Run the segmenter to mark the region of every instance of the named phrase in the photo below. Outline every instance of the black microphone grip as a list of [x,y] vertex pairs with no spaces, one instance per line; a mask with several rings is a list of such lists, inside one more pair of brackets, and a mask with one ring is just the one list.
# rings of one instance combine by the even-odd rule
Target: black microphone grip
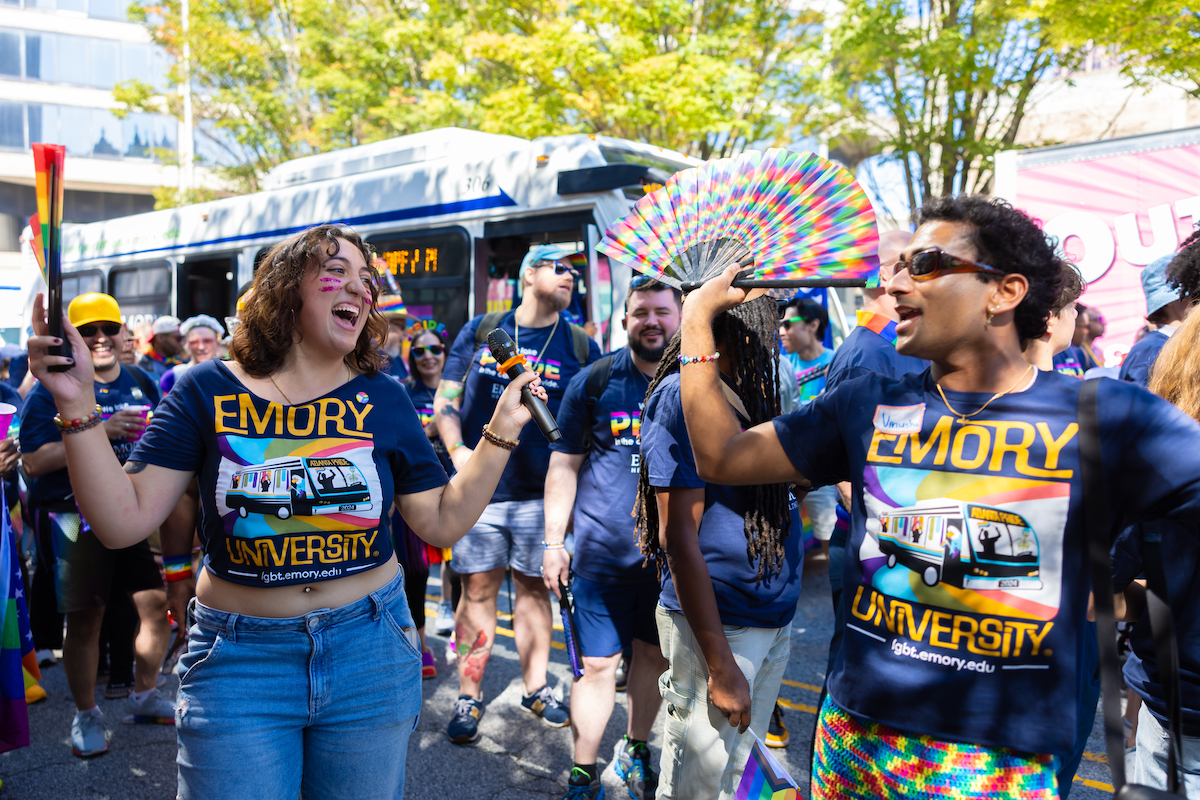
[[[562,438],[554,419],[542,401],[534,395],[529,386],[524,386],[521,393],[522,403],[530,412],[534,421],[548,441],[552,443]],[[488,333],[487,342],[490,351],[498,366],[504,364],[517,355],[516,348],[511,336],[504,330],[498,328]],[[518,378],[527,368],[521,362],[507,368],[507,374],[510,379]]]

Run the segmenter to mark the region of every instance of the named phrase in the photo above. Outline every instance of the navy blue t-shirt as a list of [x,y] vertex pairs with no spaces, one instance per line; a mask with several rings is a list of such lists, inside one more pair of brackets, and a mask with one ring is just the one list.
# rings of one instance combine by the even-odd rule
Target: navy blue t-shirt
[[1077,378],[1083,378],[1085,370],[1083,365],[1084,357],[1082,350],[1074,345],[1070,345],[1062,352],[1054,356],[1052,363],[1055,372]]
[[[1173,612],[1174,631],[1178,654],[1182,717],[1185,736],[1200,737],[1200,613],[1200,542],[1170,522],[1153,522],[1128,528],[1121,533],[1112,551],[1115,590],[1122,591],[1143,573],[1142,537],[1150,534],[1158,537],[1167,585],[1168,602]],[[1165,729],[1169,725],[1152,633],[1145,615],[1133,627],[1130,638],[1131,651],[1122,669],[1128,686],[1141,696],[1148,708]]]
[[[0,402],[14,406],[17,410],[14,422],[19,422],[19,416],[24,404],[24,400],[16,389],[0,380]],[[4,478],[4,492],[10,509],[14,506],[18,498],[17,474],[15,470],[12,474]],[[0,438],[7,438],[8,430],[0,431]]]
[[863,325],[853,329],[835,353],[826,376],[826,393],[830,392],[843,382],[861,376],[875,374],[890,377],[898,377],[911,372],[920,373],[929,367],[928,361],[898,353],[893,342]]
[[1169,339],[1168,335],[1158,331],[1151,331],[1133,346],[1122,363],[1118,376],[1121,380],[1136,383],[1144,388],[1148,386],[1151,370],[1159,354]]
[[[646,462],[650,485],[659,488],[704,488],[705,506],[698,533],[699,545],[710,574],[722,624],[762,628],[780,628],[792,621],[800,593],[802,568],[800,514],[794,499],[791,508],[791,531],[784,541],[785,559],[779,574],[765,577],[757,584],[758,565],[748,559],[743,512],[754,499],[750,487],[718,485],[699,479],[682,409],[679,372],[665,377],[647,401],[642,420],[642,457]],[[663,569],[660,603],[669,611],[682,613],[669,569]]]
[[[436,387],[428,387],[418,378],[414,377],[411,381],[403,383],[408,393],[422,427],[428,426],[434,419],[434,402]],[[429,440],[443,467],[449,476],[455,472],[447,449],[438,436]]]
[[[31,453],[48,444],[62,441],[62,436],[53,422],[57,409],[52,394],[38,382],[27,395],[21,413],[20,442],[22,453]],[[155,408],[161,400],[153,380],[147,379],[146,384],[154,392],[148,398],[131,371],[138,368],[123,365],[119,377],[111,383],[104,383],[98,380],[94,383],[96,400],[105,419],[114,413],[129,406],[150,405]],[[64,500],[73,496],[68,470],[64,468],[30,481],[29,498],[31,504],[42,504]],[[127,439],[109,439],[114,451],[122,465],[128,459],[135,445]]]
[[[1030,390],[995,398],[983,413],[961,424],[942,400],[928,372],[896,379],[869,377],[849,382],[774,423],[780,442],[796,469],[816,484],[852,481],[852,518],[843,574],[846,636],[828,683],[831,697],[850,712],[894,727],[949,740],[1065,755],[1074,749],[1088,594],[1076,413],[1080,379],[1039,371]],[[1188,523],[1194,535],[1200,510],[1200,426],[1166,401],[1119,381],[1104,380],[1099,391],[1101,445],[1113,531],[1147,518],[1171,517]],[[983,406],[993,395],[945,391],[951,405],[968,414]]]
[[406,390],[388,375],[359,376],[322,397],[294,407],[267,401],[251,393],[222,362],[214,360],[189,369],[161,404],[154,423],[133,451],[132,460],[198,474],[201,491],[201,532],[205,566],[222,579],[250,586],[271,586],[335,579],[377,566],[394,557],[387,517],[395,494],[414,494],[444,485],[448,479],[420,424]]
[[650,380],[636,367],[627,347],[614,352],[608,383],[590,413],[587,406],[586,381],[595,365],[588,365],[570,381],[558,412],[557,421],[562,438],[549,446],[552,451],[587,456],[579,474],[574,518],[575,548],[572,570],[586,579],[597,582],[631,582],[656,579],[654,568],[643,565],[644,557],[635,538],[632,511],[636,501],[640,455],[640,419]]
[[[499,372],[486,343],[476,346],[476,332],[483,319],[481,315],[469,322],[456,337],[444,367],[443,379],[464,383],[461,416],[464,443],[473,449],[482,437],[482,427],[490,421],[498,399],[509,382],[509,377]],[[561,314],[557,324],[540,328],[521,328],[518,338],[513,311],[503,317],[498,326],[519,342],[519,352],[528,358],[527,367],[537,372],[548,395],[547,408],[552,415],[556,414],[568,382],[583,367],[575,356],[567,317]],[[532,420],[520,433],[520,445],[513,451],[491,502],[542,499],[550,453],[548,441]],[[589,364],[601,355],[598,346],[589,340]]]

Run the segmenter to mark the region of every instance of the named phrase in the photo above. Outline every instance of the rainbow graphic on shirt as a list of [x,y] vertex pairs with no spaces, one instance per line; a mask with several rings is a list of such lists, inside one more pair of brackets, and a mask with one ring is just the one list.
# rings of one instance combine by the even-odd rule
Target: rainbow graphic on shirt
[[856,321],[858,327],[863,327],[875,333],[887,341],[894,347],[897,341],[896,322],[884,316],[872,312],[859,310]]

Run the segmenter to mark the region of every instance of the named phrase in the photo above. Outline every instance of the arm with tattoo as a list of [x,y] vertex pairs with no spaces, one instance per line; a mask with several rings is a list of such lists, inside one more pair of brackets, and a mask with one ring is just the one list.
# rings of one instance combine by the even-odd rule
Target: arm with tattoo
[[460,469],[472,451],[463,445],[463,435],[460,413],[464,387],[464,383],[442,379],[439,384],[434,402],[435,422],[438,433],[449,451],[456,468]]

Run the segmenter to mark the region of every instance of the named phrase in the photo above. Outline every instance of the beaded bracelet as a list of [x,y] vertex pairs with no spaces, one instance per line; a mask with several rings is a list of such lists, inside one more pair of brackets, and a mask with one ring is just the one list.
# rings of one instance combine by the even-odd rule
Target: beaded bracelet
[[172,582],[189,579],[193,576],[192,557],[189,553],[173,556],[163,555],[163,560],[165,576],[167,582]]
[[714,362],[719,359],[720,353],[715,351],[712,355],[694,356],[679,355],[678,358],[680,365],[686,365],[692,363],[697,363]]
[[491,443],[496,446],[509,451],[513,450],[519,445],[519,440],[510,440],[499,436],[492,431],[489,425],[485,424],[482,431],[484,438]]
[[78,419],[67,421],[62,419],[60,414],[55,414],[53,421],[60,433],[65,434],[78,433],[96,426],[100,424],[103,420],[101,407],[97,404],[93,412],[83,419]]

